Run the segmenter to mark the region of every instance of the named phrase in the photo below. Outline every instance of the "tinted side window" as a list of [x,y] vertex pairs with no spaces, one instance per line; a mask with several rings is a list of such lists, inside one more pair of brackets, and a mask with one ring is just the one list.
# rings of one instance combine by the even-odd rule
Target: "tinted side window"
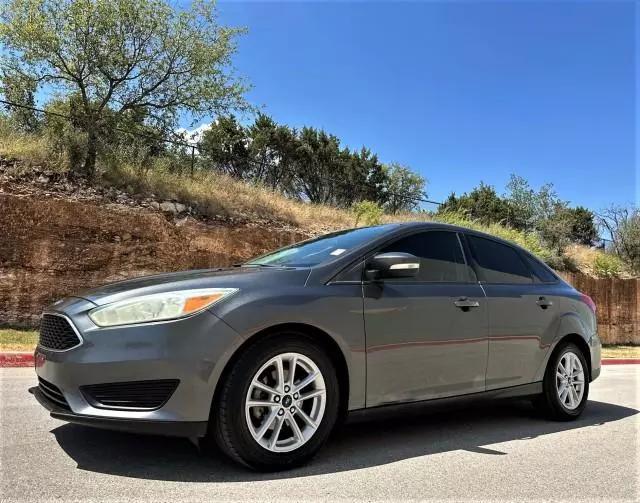
[[525,254],[524,257],[530,268],[534,276],[538,281],[543,282],[553,282],[557,281],[557,277],[537,260],[530,256]]
[[384,248],[380,253],[393,252],[401,252],[413,254],[420,259],[420,267],[419,274],[412,281],[435,282],[470,282],[469,270],[465,263],[463,254],[456,233],[444,231],[431,231],[417,234],[401,239]]
[[525,264],[520,257],[517,251],[509,246],[491,240],[469,235],[467,237],[471,250],[476,261],[481,270],[484,281],[491,283],[531,283],[532,279],[529,271]]

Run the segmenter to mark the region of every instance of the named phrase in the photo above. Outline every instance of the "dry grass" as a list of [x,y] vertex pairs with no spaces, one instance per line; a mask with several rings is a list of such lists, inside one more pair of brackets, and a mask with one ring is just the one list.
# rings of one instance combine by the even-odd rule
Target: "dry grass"
[[605,345],[602,349],[602,358],[640,358],[640,346],[624,345]]
[[[565,251],[565,255],[570,258],[579,270],[584,273],[596,277],[634,277],[634,275],[626,268],[624,264],[618,257],[600,250],[580,245],[575,244],[568,246]],[[607,266],[606,269],[603,265]]]
[[37,344],[38,336],[38,331],[7,329],[0,328],[0,351],[8,351],[33,352]]
[[28,169],[35,166],[46,167],[46,169],[56,171],[62,171],[66,169],[67,161],[64,155],[57,153],[52,150],[50,140],[44,136],[40,135],[33,135],[8,131],[0,131],[0,156],[19,160],[21,169]]
[[262,187],[238,181],[222,174],[207,172],[196,172],[193,178],[160,170],[151,170],[145,173],[141,173],[127,166],[119,167],[118,173],[108,178],[122,186],[130,186],[135,192],[151,193],[162,199],[173,199],[196,207],[199,213],[212,217],[229,217],[242,220],[257,219],[283,223],[304,229],[312,233],[317,233],[355,226],[355,218],[352,212],[326,206],[310,204],[290,199],[278,193]]

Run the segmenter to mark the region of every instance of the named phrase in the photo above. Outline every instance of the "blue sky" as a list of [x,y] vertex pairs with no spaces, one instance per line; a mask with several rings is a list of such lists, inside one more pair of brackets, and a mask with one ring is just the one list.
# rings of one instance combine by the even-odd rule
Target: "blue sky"
[[524,176],[535,186],[551,181],[562,198],[597,210],[613,202],[624,204],[637,201],[636,169],[636,55],[638,15],[635,2],[611,1],[453,2],[403,3],[276,2],[220,2],[221,23],[248,27],[249,32],[240,41],[235,66],[254,86],[248,98],[279,122],[295,126],[309,125],[326,129],[354,149],[366,144],[385,162],[397,161],[418,171],[428,179],[428,197],[441,201],[452,191],[463,193],[484,180],[502,192],[511,172]]

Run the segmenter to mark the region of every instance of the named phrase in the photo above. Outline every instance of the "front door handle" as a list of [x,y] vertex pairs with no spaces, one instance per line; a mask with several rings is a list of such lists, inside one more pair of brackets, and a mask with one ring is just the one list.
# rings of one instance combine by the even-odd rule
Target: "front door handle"
[[478,307],[480,305],[478,301],[471,300],[465,297],[462,297],[454,302],[454,305],[459,308],[466,312],[467,311],[471,308]]
[[543,296],[541,296],[536,303],[543,309],[547,309],[549,307],[553,305],[553,302],[547,299]]

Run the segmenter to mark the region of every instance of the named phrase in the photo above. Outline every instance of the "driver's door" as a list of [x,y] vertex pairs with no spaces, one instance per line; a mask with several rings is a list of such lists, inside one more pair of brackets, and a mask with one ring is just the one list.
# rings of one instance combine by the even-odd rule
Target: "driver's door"
[[426,231],[401,238],[379,252],[401,252],[413,254],[420,259],[420,269],[416,277],[364,281],[364,311],[367,351],[367,406],[413,401],[484,391],[488,352],[488,311],[485,297],[472,269],[467,265],[460,239],[455,231]]

